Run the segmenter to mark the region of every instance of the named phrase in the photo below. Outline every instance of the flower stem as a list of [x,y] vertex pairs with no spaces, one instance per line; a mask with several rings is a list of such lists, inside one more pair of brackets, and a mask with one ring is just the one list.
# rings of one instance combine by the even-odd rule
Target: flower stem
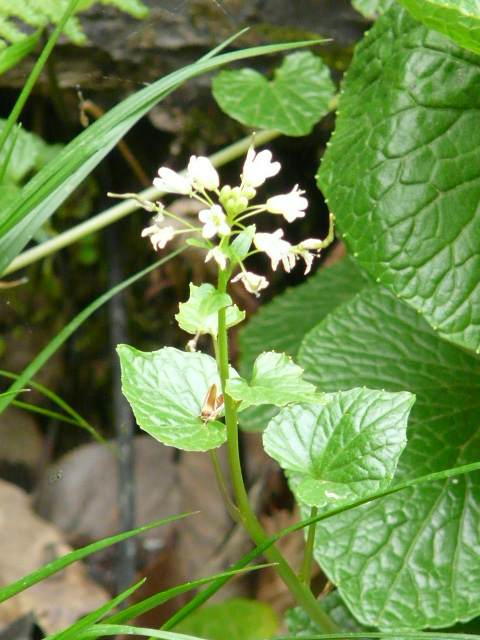
[[[231,481],[236,500],[241,522],[255,543],[259,545],[265,542],[268,537],[251,508],[244,482],[240,461],[238,437],[237,410],[236,402],[225,392],[225,386],[229,376],[229,366],[226,315],[226,308],[221,308],[218,313],[218,344],[217,359],[222,386],[225,406],[225,417],[227,432],[227,446]],[[308,586],[301,582],[281,553],[274,545],[265,551],[265,555],[269,562],[275,563],[278,574],[297,600],[324,633],[336,633],[340,630],[323,609],[310,590]],[[226,273],[219,271],[218,293],[226,293],[227,285]]]
[[[308,533],[302,565],[299,574],[299,578],[302,583],[309,587],[310,585],[310,577],[314,543],[315,538],[316,522],[309,524]],[[311,517],[315,517],[317,514],[317,507],[313,506],[311,510]]]

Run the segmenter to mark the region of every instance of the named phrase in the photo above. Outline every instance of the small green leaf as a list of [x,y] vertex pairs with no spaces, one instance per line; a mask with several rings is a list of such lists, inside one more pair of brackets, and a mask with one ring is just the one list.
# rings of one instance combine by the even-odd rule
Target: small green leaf
[[298,52],[286,56],[280,68],[275,71],[273,81],[269,82],[263,75],[251,69],[245,69],[238,71],[222,71],[213,79],[213,96],[223,111],[243,124],[252,127],[277,130],[286,135],[301,136],[309,134],[314,126],[329,110],[329,104],[335,92],[335,85],[331,79],[329,70],[322,59],[309,52]]
[[231,245],[232,253],[232,265],[244,260],[249,252],[253,239],[256,229],[256,225],[250,225],[237,236],[233,241]]
[[180,303],[179,308],[179,312],[175,317],[180,327],[187,332],[195,335],[208,333],[216,338],[218,333],[218,311],[222,308],[227,307],[226,313],[227,323],[227,327],[234,326],[243,320],[245,316],[245,312],[240,311],[237,306],[232,304],[231,297],[227,294],[220,294],[213,285],[206,283],[198,287],[190,283],[190,299],[185,303]]
[[217,420],[205,421],[200,418],[203,403],[212,384],[220,388],[221,383],[218,375],[216,361],[208,355],[200,353],[187,353],[167,347],[155,352],[144,353],[126,345],[117,346],[122,372],[122,390],[130,404],[140,427],[156,439],[164,444],[191,451],[205,451],[219,446],[226,441],[226,432],[225,425]]
[[271,352],[261,354],[255,361],[252,378],[250,384],[242,378],[232,378],[227,381],[226,391],[234,400],[242,402],[241,410],[253,405],[271,404],[281,407],[294,402],[313,402],[325,404],[326,400],[324,396],[315,393],[315,387],[302,379],[303,370],[292,362],[291,358],[283,354]]
[[293,474],[293,489],[299,500],[310,506],[323,507],[328,504],[337,506],[371,494],[388,486],[392,480],[399,457],[406,444],[406,430],[408,415],[415,399],[410,393],[392,393],[362,388],[328,395],[328,404],[322,406],[311,404],[299,404],[284,408],[271,422],[264,433],[263,438],[265,451],[279,462],[282,467]]
[[265,603],[244,598],[238,598],[209,605],[195,612],[175,627],[173,631],[209,640],[258,640],[274,636],[279,626],[276,616],[271,606]]
[[463,47],[480,55],[480,7],[477,1],[467,0],[398,0],[416,19],[422,22],[429,28],[438,31]]

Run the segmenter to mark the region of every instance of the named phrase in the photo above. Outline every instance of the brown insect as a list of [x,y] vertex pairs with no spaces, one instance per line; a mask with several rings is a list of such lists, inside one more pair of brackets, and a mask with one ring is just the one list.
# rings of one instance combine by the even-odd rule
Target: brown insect
[[217,395],[217,386],[214,382],[210,387],[203,403],[200,416],[202,420],[206,422],[208,421],[215,420],[224,408],[223,394]]

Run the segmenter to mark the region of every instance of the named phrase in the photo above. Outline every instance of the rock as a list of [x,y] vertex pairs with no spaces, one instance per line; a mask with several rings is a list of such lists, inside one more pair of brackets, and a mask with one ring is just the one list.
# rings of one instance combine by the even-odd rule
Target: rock
[[[33,512],[28,494],[13,484],[0,480],[0,585],[5,586],[12,583],[72,550],[57,527],[45,521]],[[102,605],[109,600],[108,594],[89,579],[84,566],[81,562],[77,562],[0,604],[0,629],[18,617],[33,611],[40,626],[48,634],[58,631],[74,623],[77,619]]]

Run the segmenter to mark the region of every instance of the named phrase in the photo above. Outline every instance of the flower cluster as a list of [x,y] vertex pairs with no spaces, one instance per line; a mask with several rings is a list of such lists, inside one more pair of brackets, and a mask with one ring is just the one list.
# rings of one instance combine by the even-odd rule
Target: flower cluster
[[[308,239],[294,246],[283,238],[283,230],[279,229],[273,233],[256,232],[255,225],[245,226],[245,221],[252,216],[264,212],[281,215],[289,222],[304,217],[308,204],[303,192],[297,184],[290,193],[269,198],[263,205],[251,205],[257,189],[269,178],[277,175],[281,167],[280,162],[273,162],[271,151],[265,150],[257,153],[252,146],[248,151],[241,176],[240,186],[233,187],[226,185],[221,188],[218,173],[208,158],[192,156],[184,176],[166,167],[160,168],[153,182],[155,187],[166,193],[187,195],[200,201],[206,207],[198,212],[198,220],[202,226],[190,226],[187,230],[202,236],[207,253],[205,261],[215,260],[221,270],[231,276],[234,267],[239,264],[241,271],[231,282],[241,281],[248,291],[258,296],[260,291],[269,285],[266,278],[246,270],[243,263],[245,258],[256,252],[264,252],[270,259],[274,271],[280,263],[287,272],[291,271],[299,258],[305,261],[305,275],[311,270],[313,261],[320,251],[331,242],[333,231],[332,225],[327,240]],[[149,238],[155,250],[163,249],[176,233],[185,233],[186,229],[176,232],[172,226],[163,225],[164,217],[170,215],[161,204],[142,200],[139,196],[134,196],[146,210],[156,212],[153,223],[142,231],[142,236]],[[255,249],[247,249],[245,255],[239,256],[232,241],[242,233],[248,235],[248,248],[253,244]]]

